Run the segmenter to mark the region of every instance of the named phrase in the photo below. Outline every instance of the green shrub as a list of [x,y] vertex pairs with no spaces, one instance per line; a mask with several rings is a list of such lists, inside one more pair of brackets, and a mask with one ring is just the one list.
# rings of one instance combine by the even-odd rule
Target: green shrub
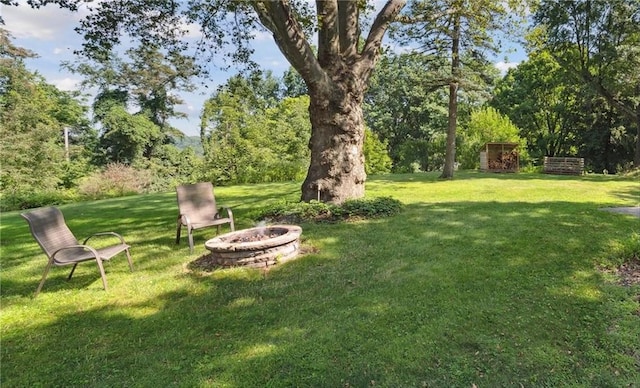
[[343,218],[370,218],[390,216],[397,214],[402,208],[402,203],[399,201],[390,197],[380,197],[372,199],[361,199],[345,201],[335,212]]
[[95,199],[115,197],[145,193],[152,182],[152,177],[150,171],[136,169],[130,166],[119,163],[110,163],[103,171],[92,174],[82,181],[79,187],[79,193],[86,198]]
[[460,139],[456,156],[463,169],[476,169],[480,167],[480,152],[484,144],[488,142],[511,142],[519,144],[518,150],[520,162],[526,163],[529,157],[527,152],[526,141],[519,136],[519,129],[511,121],[508,116],[502,115],[497,109],[490,107],[477,109],[472,112],[466,129],[460,132]]
[[0,210],[5,211],[20,210],[36,208],[45,206],[58,205],[76,202],[79,200],[79,196],[76,190],[70,189],[57,189],[59,190],[37,191],[21,191],[8,193],[2,193],[0,204]]
[[365,128],[365,135],[363,147],[363,152],[365,159],[365,171],[368,175],[373,174],[382,174],[391,172],[392,162],[387,150],[388,145],[387,141],[381,141],[376,134],[372,132],[369,128]]
[[628,178],[633,178],[640,179],[640,167],[636,167],[634,168],[632,164],[631,165],[627,165],[623,167],[619,170],[621,175]]
[[401,211],[402,207],[402,203],[395,199],[388,197],[380,197],[371,199],[357,199],[345,201],[342,205],[329,204],[317,201],[303,202],[292,202],[282,201],[257,211],[254,217],[259,220],[269,220],[275,222],[289,222],[294,223],[306,221],[335,221],[352,219],[375,218],[395,215]]

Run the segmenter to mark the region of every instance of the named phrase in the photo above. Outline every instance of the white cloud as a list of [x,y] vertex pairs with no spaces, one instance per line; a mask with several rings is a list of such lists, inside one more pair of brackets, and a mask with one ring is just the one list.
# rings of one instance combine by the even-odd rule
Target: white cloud
[[271,60],[268,67],[276,69],[281,68],[286,68],[290,65],[288,64],[290,63],[277,60]]
[[185,37],[189,39],[198,39],[202,38],[202,33],[198,24],[190,23],[183,23],[180,27],[187,31]]
[[61,79],[55,79],[51,80],[51,83],[59,89],[65,91],[74,91],[79,89],[80,84],[81,80],[68,77]]
[[31,8],[23,2],[18,6],[1,6],[6,29],[16,38],[31,38],[40,40],[51,41],[58,39],[67,32],[72,31],[72,27],[76,25],[79,18],[79,14],[53,6],[47,6],[36,9]]
[[509,69],[517,67],[520,64],[516,62],[506,62],[502,61],[494,64],[494,65],[502,74],[506,74],[506,73]]
[[60,47],[56,47],[52,49],[52,54],[56,56],[62,55],[67,56],[65,55],[70,55],[72,54],[72,50],[68,47],[66,48]]
[[272,33],[268,31],[260,30],[253,30],[253,32],[252,32],[254,40],[259,42],[262,41],[272,41],[273,39]]

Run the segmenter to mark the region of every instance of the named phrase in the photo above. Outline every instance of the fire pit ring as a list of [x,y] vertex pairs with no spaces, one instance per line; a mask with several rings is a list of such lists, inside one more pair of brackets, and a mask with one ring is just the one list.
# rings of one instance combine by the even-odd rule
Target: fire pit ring
[[300,244],[301,227],[294,225],[275,225],[269,226],[249,228],[220,235],[205,242],[205,247],[211,252],[210,256],[214,264],[229,267],[235,266],[266,267],[287,261],[297,256]]

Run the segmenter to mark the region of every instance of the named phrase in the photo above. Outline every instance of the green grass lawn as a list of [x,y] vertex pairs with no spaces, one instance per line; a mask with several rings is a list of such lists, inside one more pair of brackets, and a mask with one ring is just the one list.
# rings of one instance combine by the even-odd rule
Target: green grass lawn
[[[304,245],[316,247],[314,252],[269,270],[231,269],[204,272],[191,269],[190,263],[207,253],[203,245],[215,229],[196,231],[196,252],[190,256],[187,241],[174,245],[177,207],[174,193],[131,197],[61,206],[71,230],[81,239],[94,232],[112,230],[122,233],[132,247],[135,272],[129,271],[124,255],[105,263],[110,290],[105,293],[95,263],[80,264],[72,280],[67,282],[68,267],[53,268],[38,299],[32,297],[47,262],[18,212],[1,214],[1,387],[74,386],[356,387],[483,387],[580,386],[607,387],[640,386],[640,286],[620,287],[612,276],[597,269],[610,261],[615,247],[640,231],[640,218],[600,211],[601,207],[638,205],[640,185],[636,180],[605,176],[572,177],[526,174],[490,174],[458,172],[455,180],[439,181],[436,173],[369,177],[367,197],[390,196],[406,204],[401,214],[388,218],[331,224],[302,224]],[[300,183],[216,187],[218,204],[232,206],[238,228],[254,226],[255,209],[283,199],[297,200]]]

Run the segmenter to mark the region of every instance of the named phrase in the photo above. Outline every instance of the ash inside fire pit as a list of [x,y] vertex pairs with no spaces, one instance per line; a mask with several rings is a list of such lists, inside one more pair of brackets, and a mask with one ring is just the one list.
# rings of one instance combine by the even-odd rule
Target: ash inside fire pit
[[262,241],[266,240],[280,236],[280,234],[273,233],[269,234],[265,234],[259,233],[260,234],[243,235],[239,236],[228,241],[230,243],[242,243],[249,242]]
[[207,241],[204,246],[210,251],[211,262],[221,266],[237,266],[266,267],[292,259],[298,254],[302,229],[298,226],[292,225],[275,225],[273,226],[251,228],[224,234]]

